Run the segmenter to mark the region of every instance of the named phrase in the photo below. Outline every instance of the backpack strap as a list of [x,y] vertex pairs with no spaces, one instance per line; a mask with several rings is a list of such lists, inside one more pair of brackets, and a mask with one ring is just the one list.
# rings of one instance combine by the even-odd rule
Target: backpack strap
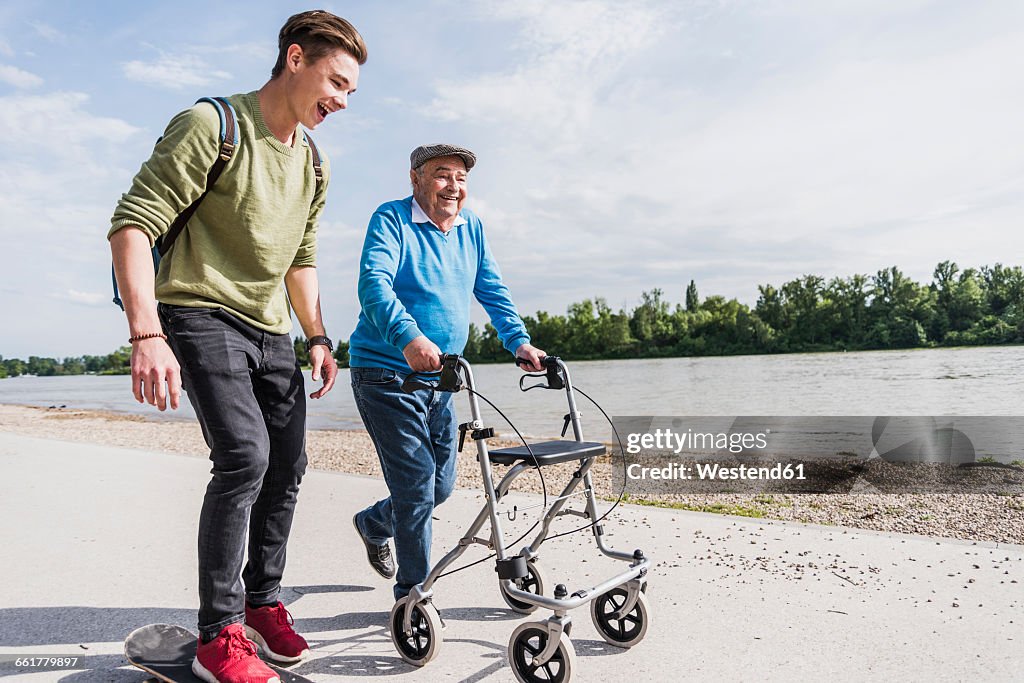
[[322,161],[318,149],[309,133],[304,130],[303,135],[311,150],[312,160],[317,187],[319,187],[323,180]]
[[195,103],[206,102],[212,104],[217,111],[220,119],[219,154],[208,172],[204,192],[179,214],[172,223],[168,231],[160,240],[159,249],[160,256],[165,256],[200,204],[205,198],[221,174],[226,164],[231,159],[239,141],[237,119],[234,108],[225,97],[202,97]]

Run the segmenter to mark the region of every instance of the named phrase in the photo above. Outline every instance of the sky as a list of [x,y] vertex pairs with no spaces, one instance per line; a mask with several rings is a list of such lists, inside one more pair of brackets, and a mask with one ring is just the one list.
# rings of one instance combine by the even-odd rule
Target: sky
[[[759,284],[779,284],[802,275],[847,276],[897,266],[919,282],[929,282],[936,263],[949,259],[963,266],[1024,263],[1024,2],[975,0],[703,0],[417,1],[321,3],[352,22],[365,38],[370,54],[347,110],[331,116],[313,135],[332,162],[332,179],[320,231],[319,270],[326,330],[335,339],[348,339],[358,315],[355,285],[359,252],[368,219],[378,204],[409,195],[408,154],[419,144],[445,141],[470,147],[480,159],[469,178],[469,205],[481,219],[521,313],[564,313],[569,303],[601,296],[615,309],[638,305],[642,292],[660,288],[671,302],[680,302],[691,278],[702,296],[719,294],[754,305]],[[289,15],[314,6],[282,1],[77,2],[21,0],[0,6],[0,356],[106,354],[127,342],[125,317],[110,301],[109,217],[169,119],[201,97],[257,90],[276,61],[276,33]]]

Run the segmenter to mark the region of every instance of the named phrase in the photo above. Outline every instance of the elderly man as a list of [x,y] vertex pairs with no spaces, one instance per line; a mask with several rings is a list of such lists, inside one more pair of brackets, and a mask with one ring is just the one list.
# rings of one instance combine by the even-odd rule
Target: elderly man
[[350,341],[351,382],[357,407],[378,454],[390,496],[357,513],[352,521],[366,547],[371,566],[386,579],[397,574],[388,539],[395,538],[398,568],[394,593],[397,601],[428,576],[432,510],[448,498],[454,486],[456,421],[450,393],[419,391],[408,395],[400,390],[406,374],[439,370],[441,352],[462,354],[468,335],[471,294],[482,304],[506,349],[528,362],[523,369],[539,370],[544,351],[534,348],[490,251],[480,219],[463,206],[467,196],[467,176],[477,157],[466,148],[442,144],[417,147],[411,154],[412,196],[380,205],[370,220],[361,256],[358,292],[362,310]]

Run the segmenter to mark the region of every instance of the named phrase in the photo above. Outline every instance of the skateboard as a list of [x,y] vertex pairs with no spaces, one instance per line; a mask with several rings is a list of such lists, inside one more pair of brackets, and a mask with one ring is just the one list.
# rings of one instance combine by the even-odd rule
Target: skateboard
[[[153,624],[139,628],[132,632],[125,641],[125,656],[130,664],[168,683],[204,683],[201,679],[194,674],[191,667],[196,651],[198,637],[183,627],[165,624]],[[278,675],[282,683],[312,683],[309,679],[268,662],[266,662]]]

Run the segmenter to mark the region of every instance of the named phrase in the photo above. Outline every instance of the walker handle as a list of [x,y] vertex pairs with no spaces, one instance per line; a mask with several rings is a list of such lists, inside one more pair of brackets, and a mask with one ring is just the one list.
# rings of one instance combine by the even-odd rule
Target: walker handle
[[[460,358],[458,354],[441,354],[441,370],[433,373],[412,373],[406,377],[401,387],[404,392],[409,393],[422,389],[454,393],[460,391],[463,387],[458,372]],[[437,383],[429,383],[421,381],[420,377],[437,375]]]
[[[547,355],[540,358],[541,365],[545,368],[549,369],[558,367],[559,357]],[[515,364],[520,367],[530,362],[529,360],[518,356],[515,359]]]
[[[540,388],[560,390],[565,388],[564,382],[559,372],[559,357],[548,355],[541,358],[541,365],[546,369],[546,373],[526,373],[520,377],[519,384],[522,391],[526,391],[536,388]],[[546,378],[546,384],[542,383],[535,384],[528,387],[524,387],[523,383],[526,377],[542,378]],[[530,362],[526,359],[516,357],[515,361],[516,365],[521,367]]]

